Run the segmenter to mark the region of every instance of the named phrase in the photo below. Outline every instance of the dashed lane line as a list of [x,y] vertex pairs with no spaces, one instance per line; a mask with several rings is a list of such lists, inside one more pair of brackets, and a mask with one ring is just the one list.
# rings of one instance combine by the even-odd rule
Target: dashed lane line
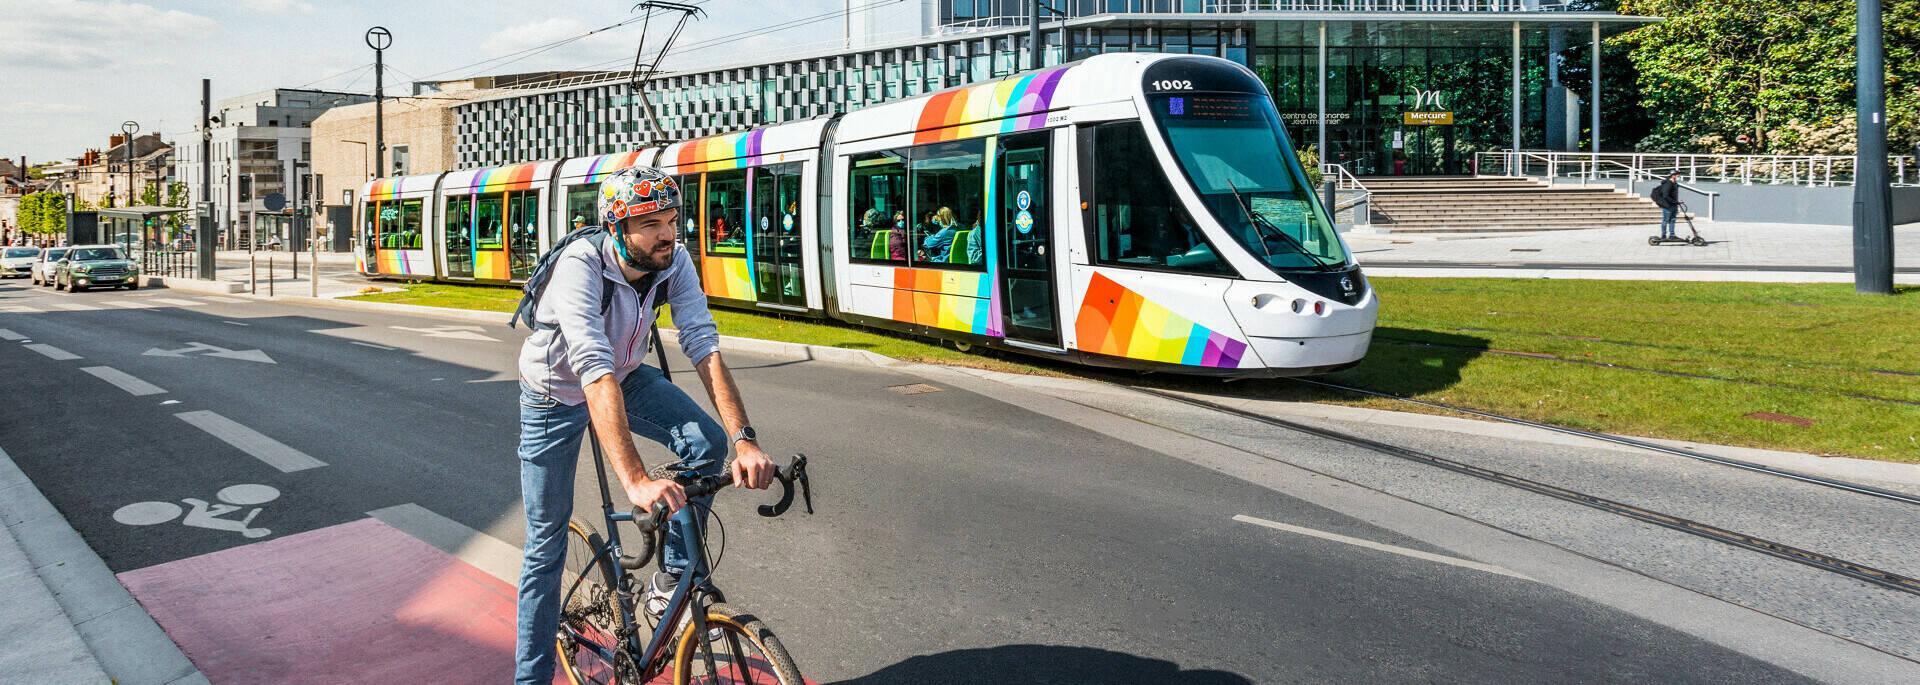
[[523,551],[517,547],[413,503],[407,503],[368,512],[368,515],[412,537],[439,549],[509,584],[517,583],[522,564]]
[[389,351],[395,350],[396,348],[360,341],[349,341],[353,344]]
[[18,341],[27,339],[28,337],[9,329],[0,329],[0,339],[3,339],[7,341]]
[[82,367],[80,370],[110,383],[135,396],[143,396],[166,393],[168,391],[131,375],[108,366]]
[[42,343],[26,344],[23,347],[34,351],[56,361],[64,361],[77,359],[81,359],[82,357],[53,346]]
[[197,307],[202,305],[203,303],[197,301],[171,298],[160,298],[156,297],[151,301],[181,307]]
[[131,309],[136,308],[144,309],[151,308],[158,306],[144,301],[110,301],[105,304],[112,306]]
[[243,303],[247,301],[241,299],[217,296],[201,296],[199,299],[209,302],[227,304]]
[[229,320],[224,320],[221,322],[231,325],[239,326],[243,327],[250,326],[250,324],[246,323]]
[[93,311],[101,309],[101,307],[73,302],[51,301],[47,305],[59,309],[70,311]]
[[201,410],[175,414],[176,417],[243,451],[259,460],[284,472],[290,472],[325,466],[326,463],[212,411]]
[[1305,528],[1244,515],[1234,515],[1233,520],[1274,529],[1403,556],[1530,581],[1534,579],[1504,568],[1473,561],[1390,545],[1313,529]]

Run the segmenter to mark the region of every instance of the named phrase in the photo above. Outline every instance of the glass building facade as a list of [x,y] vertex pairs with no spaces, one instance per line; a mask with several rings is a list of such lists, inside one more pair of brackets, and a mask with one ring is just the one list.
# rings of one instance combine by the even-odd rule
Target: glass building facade
[[[1474,153],[1513,149],[1577,150],[1605,144],[1603,127],[1587,106],[1597,93],[1586,69],[1580,83],[1560,82],[1568,64],[1586,67],[1593,41],[1658,19],[1568,10],[1557,0],[1054,0],[1066,14],[1042,22],[1042,64],[1050,65],[1107,52],[1153,52],[1212,55],[1247,65],[1266,83],[1294,140],[1360,176],[1472,173]],[[455,148],[461,166],[485,166],[615,151],[825,115],[1018,73],[1031,66],[1027,0],[921,0],[937,11],[937,29],[916,40],[757,64],[736,65],[662,75],[644,84],[640,98],[631,94],[624,74],[608,74],[599,81],[517,92],[455,105],[460,134]]]

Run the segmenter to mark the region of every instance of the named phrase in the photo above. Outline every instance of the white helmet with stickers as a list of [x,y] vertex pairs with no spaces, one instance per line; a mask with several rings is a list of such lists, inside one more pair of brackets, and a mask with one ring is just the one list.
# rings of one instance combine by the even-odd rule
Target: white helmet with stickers
[[601,222],[610,231],[618,233],[618,223],[629,217],[642,215],[679,207],[682,203],[682,194],[674,180],[656,168],[645,166],[633,166],[618,170],[604,178],[600,183],[597,207]]

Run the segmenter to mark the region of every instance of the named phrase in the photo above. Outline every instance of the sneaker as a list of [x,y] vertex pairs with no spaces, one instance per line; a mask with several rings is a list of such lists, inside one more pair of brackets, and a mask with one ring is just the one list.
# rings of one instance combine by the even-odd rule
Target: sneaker
[[[655,572],[649,582],[648,589],[643,601],[643,610],[656,626],[669,606],[672,595],[677,589],[678,575],[666,572]],[[718,642],[724,638],[724,632],[718,628],[710,628],[707,634],[708,642]],[[681,620],[681,626],[676,626],[676,631],[684,625],[687,619],[684,615]]]

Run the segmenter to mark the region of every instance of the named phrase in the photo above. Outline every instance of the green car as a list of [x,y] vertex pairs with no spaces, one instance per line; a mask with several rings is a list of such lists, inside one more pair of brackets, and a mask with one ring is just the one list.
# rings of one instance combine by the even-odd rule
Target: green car
[[73,246],[66,257],[56,264],[53,281],[56,291],[63,288],[70,292],[78,292],[91,287],[123,287],[129,289],[138,289],[138,266],[128,258],[119,246],[109,244]]

